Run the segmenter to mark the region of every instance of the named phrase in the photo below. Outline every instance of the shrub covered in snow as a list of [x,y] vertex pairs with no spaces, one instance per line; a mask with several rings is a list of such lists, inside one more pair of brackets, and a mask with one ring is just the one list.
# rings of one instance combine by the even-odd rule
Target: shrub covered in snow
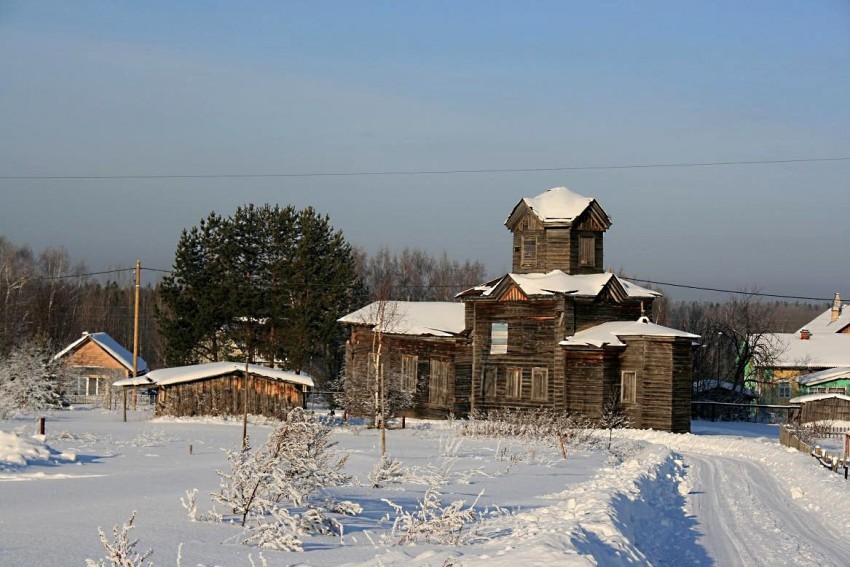
[[113,541],[100,529],[98,529],[100,541],[106,551],[105,557],[97,561],[86,559],[86,567],[141,567],[145,565],[145,560],[154,552],[150,550],[140,554],[134,549],[139,540],[131,540],[128,533],[134,529],[134,522],[137,511],[133,511],[129,519],[119,530],[117,525],[113,527]]
[[481,493],[470,506],[464,507],[467,501],[457,500],[448,505],[443,505],[439,485],[434,484],[429,486],[422,500],[419,501],[419,509],[413,512],[405,511],[402,507],[387,499],[382,499],[395,510],[395,517],[392,528],[392,534],[397,540],[398,545],[421,543],[432,543],[444,545],[460,545],[470,526],[479,520],[479,514],[474,510]]
[[53,357],[53,350],[48,344],[32,342],[13,349],[7,358],[0,360],[0,419],[5,419],[16,414],[42,410],[59,406],[63,403],[66,376],[60,364]]
[[[300,534],[342,534],[342,526],[334,519],[327,516],[328,512],[359,513],[359,506],[349,503],[335,503],[327,496],[323,501],[314,497],[324,488],[345,484],[351,479],[341,471],[348,457],[335,452],[329,438],[331,428],[314,416],[308,414],[300,408],[294,408],[260,448],[227,452],[231,470],[217,471],[221,479],[219,492],[211,494],[214,502],[223,506],[232,515],[223,518],[239,521],[244,528],[243,543],[271,549],[301,550]],[[187,492],[187,500],[184,504],[193,518],[194,499]]]

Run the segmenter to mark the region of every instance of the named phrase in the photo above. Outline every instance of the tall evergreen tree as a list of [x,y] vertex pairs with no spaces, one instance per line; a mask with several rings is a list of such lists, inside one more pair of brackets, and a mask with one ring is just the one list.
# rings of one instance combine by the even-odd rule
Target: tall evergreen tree
[[[341,366],[344,331],[335,321],[339,316],[359,306],[364,297],[351,248],[340,231],[333,228],[328,218],[309,207],[299,212],[292,207],[246,205],[225,220],[213,213],[196,227],[182,233],[175,256],[174,271],[160,286],[163,309],[159,315],[160,330],[165,340],[167,361],[173,365],[235,357],[259,357],[295,371],[307,370],[320,380],[335,378]],[[229,340],[239,346],[240,353],[228,353],[223,344]]]

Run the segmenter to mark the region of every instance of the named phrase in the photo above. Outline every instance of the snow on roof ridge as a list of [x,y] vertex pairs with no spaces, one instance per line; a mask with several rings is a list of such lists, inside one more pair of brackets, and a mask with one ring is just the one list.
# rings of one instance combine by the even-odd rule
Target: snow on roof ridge
[[[459,334],[465,329],[465,307],[463,303],[455,302],[425,301],[384,301],[384,307],[395,312],[387,315],[383,325],[383,331],[392,334],[449,337]],[[380,301],[375,301],[361,308],[338,319],[339,323],[375,326],[381,317],[379,312],[382,306]]]
[[[144,376],[135,379],[131,378],[116,381],[112,384],[117,387],[124,386],[155,385],[170,385],[207,379],[245,370],[247,364],[240,362],[220,361],[215,362],[154,370]],[[314,383],[311,376],[254,364],[248,364],[248,373],[281,381],[285,381],[313,387]]]
[[552,188],[534,197],[523,197],[523,201],[543,222],[563,220],[561,221],[572,220],[581,215],[595,199],[581,195],[565,187],[561,186]]
[[[58,360],[71,352],[81,345],[87,340],[92,340],[109,353],[112,357],[126,368],[131,371],[133,370],[133,353],[128,350],[120,344],[106,332],[99,332],[91,333],[84,331],[81,337],[73,342],[54,356],[54,360]],[[141,374],[148,371],[148,365],[140,355],[136,364],[138,373]]]
[[693,340],[700,339],[699,335],[660,325],[651,322],[647,317],[643,316],[635,321],[614,321],[603,323],[576,333],[564,339],[559,344],[563,346],[592,346],[601,347],[605,345],[616,346],[626,346],[619,337],[632,336],[653,336],[687,338]]

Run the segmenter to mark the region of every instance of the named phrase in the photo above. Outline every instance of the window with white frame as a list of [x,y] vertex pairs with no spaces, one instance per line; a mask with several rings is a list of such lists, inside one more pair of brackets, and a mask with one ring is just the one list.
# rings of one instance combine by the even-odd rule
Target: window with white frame
[[548,398],[548,368],[544,367],[536,367],[532,369],[531,379],[531,399],[537,401],[546,401]]
[[401,368],[402,386],[405,391],[415,391],[418,377],[418,356],[412,355],[402,355],[401,360]]
[[505,396],[508,398],[519,399],[521,394],[522,369],[514,367],[512,368],[507,368],[506,375],[506,379]]
[[791,397],[791,386],[790,382],[784,381],[777,383],[778,389],[778,397],[781,399],[786,399]]
[[506,354],[508,345],[508,323],[491,323],[491,341],[490,354]]
[[636,402],[637,396],[637,373],[634,371],[621,371],[621,382],[620,399],[621,403],[632,403]]
[[816,394],[820,393],[827,394],[846,394],[846,387],[812,387],[808,389],[810,394]]
[[450,364],[448,360],[431,358],[430,363],[429,392],[429,402],[434,405],[447,406],[449,398],[449,386]]

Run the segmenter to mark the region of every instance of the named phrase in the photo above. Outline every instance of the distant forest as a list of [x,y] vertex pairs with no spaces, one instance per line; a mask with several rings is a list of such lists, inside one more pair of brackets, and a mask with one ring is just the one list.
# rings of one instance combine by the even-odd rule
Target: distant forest
[[[131,351],[133,343],[134,290],[132,269],[121,268],[100,274],[91,274],[84,262],[72,260],[64,247],[49,248],[37,253],[0,235],[0,357],[4,357],[16,346],[37,340],[46,341],[61,349],[85,332],[106,332]],[[718,377],[737,382],[742,374],[735,366],[736,342],[753,332],[789,332],[795,330],[825,310],[829,305],[803,302],[765,301],[755,294],[730,294],[727,300],[720,302],[658,300],[652,318],[660,324],[700,334],[705,346],[695,357],[696,378]],[[414,301],[452,301],[457,293],[493,277],[479,261],[452,261],[445,252],[436,256],[420,249],[405,249],[399,252],[384,248],[371,255],[361,248],[353,248],[358,275],[367,293],[367,300],[385,298]],[[140,294],[140,354],[153,369],[164,366],[164,345],[157,329],[156,310],[161,307],[159,291],[159,273],[145,270],[143,264]]]

